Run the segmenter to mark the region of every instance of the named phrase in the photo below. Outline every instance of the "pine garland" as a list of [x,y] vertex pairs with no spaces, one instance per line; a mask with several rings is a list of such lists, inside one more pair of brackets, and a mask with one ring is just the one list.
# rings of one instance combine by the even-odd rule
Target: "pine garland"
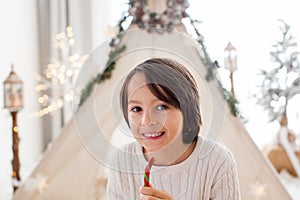
[[109,58],[107,62],[106,63],[106,67],[104,71],[91,79],[88,83],[86,87],[81,91],[79,106],[81,106],[84,102],[90,95],[92,92],[93,88],[96,83],[99,84],[105,80],[110,78],[115,67],[117,57],[123,52],[125,51],[126,47],[125,45],[120,45],[120,41],[121,41],[123,35],[124,29],[122,25],[126,20],[129,16],[125,16],[119,21],[118,25],[118,29],[119,33],[117,34],[116,38],[112,38],[111,42],[110,43],[111,50],[109,54]]
[[233,116],[243,118],[241,115],[237,105],[238,102],[234,95],[225,88],[222,84],[221,80],[216,76],[215,71],[216,67],[218,67],[217,61],[213,62],[212,62],[207,52],[206,48],[204,44],[204,38],[200,33],[197,27],[196,28],[196,23],[200,23],[198,22],[200,21],[192,19],[189,15],[190,22],[198,38],[197,41],[199,44],[201,48],[200,56],[203,62],[204,66],[206,66],[207,72],[206,76],[205,77],[207,81],[216,80],[217,80],[218,85],[221,93],[223,97],[227,102],[229,106],[231,112]]

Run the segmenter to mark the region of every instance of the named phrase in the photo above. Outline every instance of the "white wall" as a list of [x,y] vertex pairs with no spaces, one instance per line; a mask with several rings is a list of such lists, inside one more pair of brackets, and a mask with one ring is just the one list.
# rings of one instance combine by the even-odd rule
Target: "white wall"
[[32,0],[23,1],[11,0],[10,1],[0,0],[0,24],[1,28],[0,39],[0,88],[0,145],[0,198],[5,200],[10,198],[12,190],[10,176],[11,176],[12,142],[11,136],[12,132],[11,129],[12,123],[9,111],[3,108],[3,83],[10,71],[11,62],[15,64],[15,71],[24,82],[24,109],[19,112],[18,116],[18,120],[20,140],[19,150],[21,166],[21,178],[25,179],[29,174],[35,165],[41,154],[42,148],[42,142],[41,120],[37,118],[31,118],[30,115],[34,112],[38,110],[37,95],[34,89],[36,83],[34,78],[39,68],[39,55],[37,30],[36,1]]

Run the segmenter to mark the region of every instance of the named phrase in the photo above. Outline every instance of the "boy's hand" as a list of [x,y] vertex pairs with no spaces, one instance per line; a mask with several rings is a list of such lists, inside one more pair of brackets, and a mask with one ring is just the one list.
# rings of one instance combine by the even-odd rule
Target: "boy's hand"
[[160,190],[158,190],[154,188],[150,185],[150,187],[148,187],[142,186],[140,189],[140,199],[143,200],[173,200],[173,199],[170,194],[169,195],[166,191]]

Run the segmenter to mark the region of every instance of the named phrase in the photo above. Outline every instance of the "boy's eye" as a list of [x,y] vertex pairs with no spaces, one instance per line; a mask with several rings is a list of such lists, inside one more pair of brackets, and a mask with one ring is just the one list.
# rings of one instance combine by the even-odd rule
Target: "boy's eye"
[[130,110],[134,112],[138,112],[142,111],[142,108],[137,106],[138,107],[134,107]]
[[161,110],[165,110],[169,108],[167,105],[160,105],[156,107],[158,108],[156,109]]

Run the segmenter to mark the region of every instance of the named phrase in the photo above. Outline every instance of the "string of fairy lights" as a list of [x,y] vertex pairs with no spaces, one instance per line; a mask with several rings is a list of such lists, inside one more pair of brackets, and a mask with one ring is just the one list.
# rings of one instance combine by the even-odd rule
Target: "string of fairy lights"
[[49,114],[58,109],[61,109],[66,103],[71,104],[73,100],[74,95],[73,86],[75,82],[76,78],[81,67],[88,56],[89,55],[82,55],[74,48],[76,43],[73,30],[71,26],[67,26],[65,31],[56,34],[54,44],[54,48],[58,51],[58,56],[52,58],[50,62],[49,62],[41,75],[39,74],[36,75],[36,79],[38,83],[34,89],[39,93],[38,101],[41,106],[40,110],[34,113],[35,116],[40,117]]

